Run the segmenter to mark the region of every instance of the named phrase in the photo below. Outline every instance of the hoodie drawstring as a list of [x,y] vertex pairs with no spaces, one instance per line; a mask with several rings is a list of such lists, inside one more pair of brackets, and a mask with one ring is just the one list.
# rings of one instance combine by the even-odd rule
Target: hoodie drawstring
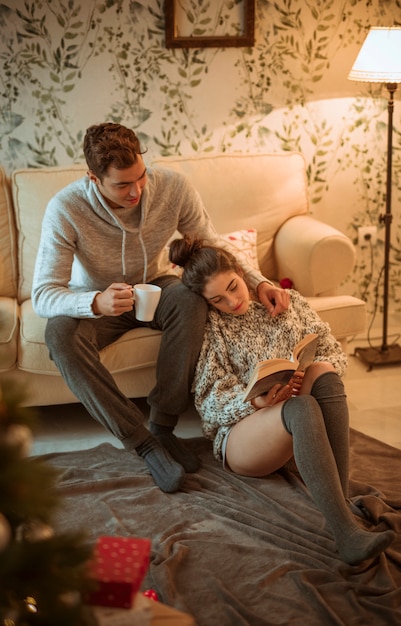
[[141,244],[143,255],[144,266],[143,275],[143,283],[146,283],[147,276],[148,260],[146,247],[144,242],[143,239],[141,229],[139,232],[139,239]]

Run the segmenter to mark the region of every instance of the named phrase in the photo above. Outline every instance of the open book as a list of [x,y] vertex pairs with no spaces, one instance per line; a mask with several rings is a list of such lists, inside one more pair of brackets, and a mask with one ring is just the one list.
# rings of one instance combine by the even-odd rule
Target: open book
[[312,333],[307,335],[300,341],[296,345],[291,359],[270,359],[261,361],[256,365],[244,394],[244,401],[251,400],[257,396],[265,394],[276,384],[286,385],[293,375],[295,371],[304,371],[312,362],[315,355],[318,339],[318,335]]

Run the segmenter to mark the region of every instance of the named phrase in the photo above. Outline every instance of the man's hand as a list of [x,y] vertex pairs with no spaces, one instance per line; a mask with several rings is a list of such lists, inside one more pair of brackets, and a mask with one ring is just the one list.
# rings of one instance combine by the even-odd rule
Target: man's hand
[[287,310],[290,302],[290,296],[288,290],[275,287],[266,282],[261,282],[257,288],[257,295],[260,302],[265,305],[266,309],[272,317],[276,317],[279,314]]
[[133,308],[134,297],[133,299],[133,286],[125,283],[113,283],[103,292],[96,295],[92,305],[92,309],[95,315],[118,316],[125,312],[131,311]]

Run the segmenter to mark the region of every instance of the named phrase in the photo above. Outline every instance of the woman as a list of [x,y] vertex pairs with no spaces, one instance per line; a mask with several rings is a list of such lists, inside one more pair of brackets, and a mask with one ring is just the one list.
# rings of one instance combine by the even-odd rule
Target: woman
[[[203,296],[211,307],[193,385],[196,407],[201,417],[204,435],[213,441],[214,456],[233,472],[245,476],[263,477],[282,467],[293,457],[300,473],[316,504],[325,517],[332,531],[340,557],[349,564],[357,564],[384,551],[396,536],[392,530],[377,533],[364,530],[358,525],[348,503],[349,439],[349,416],[342,379],[347,363],[346,356],[330,332],[329,326],[320,319],[301,295],[294,290],[290,290],[290,305],[287,311],[274,318],[268,317],[263,306],[252,299],[241,268],[234,256],[224,249],[206,245],[201,240],[185,238],[173,240],[170,249],[170,261],[184,268],[182,281],[192,291]],[[316,333],[319,337],[314,361],[305,372],[295,374],[287,386],[276,385],[268,393],[249,402],[244,402],[244,392],[252,372],[258,361],[270,358],[289,358],[296,343],[308,333]]]

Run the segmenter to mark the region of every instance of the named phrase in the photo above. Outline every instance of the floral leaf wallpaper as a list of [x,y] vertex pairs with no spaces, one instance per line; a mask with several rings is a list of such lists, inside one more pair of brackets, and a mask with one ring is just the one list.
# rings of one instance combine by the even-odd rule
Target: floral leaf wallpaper
[[[164,0],[0,0],[0,140],[1,160],[5,170],[82,162],[82,137],[88,125],[109,119],[134,127],[151,160],[156,155],[296,150],[305,154],[312,214],[348,234],[356,244],[358,226],[377,225],[379,242],[371,249],[357,247],[357,262],[354,272],[342,289],[367,300],[369,313],[380,312],[381,302],[384,227],[379,218],[385,209],[387,110],[386,87],[348,81],[347,76],[370,26],[401,26],[401,0],[275,0],[255,0],[255,46],[248,48],[167,49],[164,43]],[[401,86],[395,95],[393,163],[393,212],[390,281],[390,312],[401,313]],[[176,0],[187,21],[197,27],[197,33],[209,32],[212,21],[209,2],[199,3],[192,0]],[[237,2],[222,0],[218,28],[232,28],[232,16]]]

